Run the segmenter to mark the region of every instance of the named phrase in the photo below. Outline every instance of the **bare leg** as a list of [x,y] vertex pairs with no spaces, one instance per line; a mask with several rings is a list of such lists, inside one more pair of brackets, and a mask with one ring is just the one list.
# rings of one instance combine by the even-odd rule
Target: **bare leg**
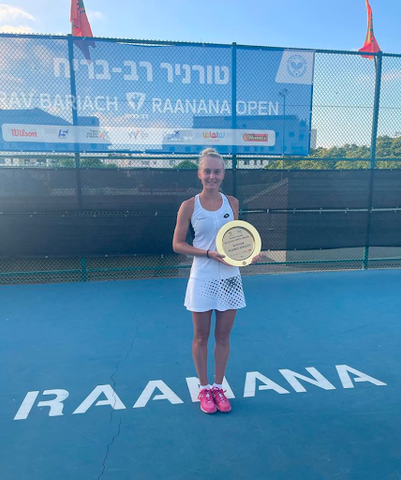
[[237,310],[228,310],[223,312],[219,311],[216,311],[215,341],[215,382],[218,384],[222,384],[225,373],[226,367],[230,352],[230,335],[234,322]]
[[207,368],[207,348],[210,331],[212,310],[205,312],[192,312],[194,328],[194,334],[192,350],[193,357],[199,380],[201,385],[208,385]]

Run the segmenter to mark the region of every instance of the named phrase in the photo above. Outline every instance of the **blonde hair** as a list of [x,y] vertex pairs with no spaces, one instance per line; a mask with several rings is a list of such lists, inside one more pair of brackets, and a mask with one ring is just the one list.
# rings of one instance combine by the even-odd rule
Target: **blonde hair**
[[223,156],[218,153],[215,148],[206,148],[200,153],[199,160],[199,170],[202,168],[203,164],[205,158],[216,158],[220,160],[222,164],[223,170],[225,169],[224,160]]

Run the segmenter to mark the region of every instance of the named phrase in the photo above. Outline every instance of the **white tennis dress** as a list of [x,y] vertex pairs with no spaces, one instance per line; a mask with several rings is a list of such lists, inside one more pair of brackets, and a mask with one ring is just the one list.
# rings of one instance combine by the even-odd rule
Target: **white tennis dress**
[[[206,257],[195,256],[193,262],[187,287],[184,304],[188,311],[199,312],[214,310],[225,311],[231,309],[238,309],[246,306],[242,285],[241,275],[238,267],[228,266],[217,261]],[[198,195],[195,196],[194,210],[191,218],[191,222],[195,232],[195,237],[193,243],[194,247],[206,250],[216,250],[216,236],[220,228],[228,222],[234,220],[234,215],[230,204],[226,196],[221,194],[223,201],[222,206],[216,211],[208,211],[203,208]]]

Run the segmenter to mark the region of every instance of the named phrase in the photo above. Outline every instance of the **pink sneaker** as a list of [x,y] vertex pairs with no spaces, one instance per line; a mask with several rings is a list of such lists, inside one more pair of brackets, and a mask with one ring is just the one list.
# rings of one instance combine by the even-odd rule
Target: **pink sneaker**
[[214,401],[213,396],[210,389],[205,388],[200,391],[198,397],[200,401],[200,408],[204,413],[211,414],[216,412],[216,405]]
[[211,391],[214,399],[214,401],[218,410],[223,413],[227,413],[231,411],[231,406],[229,401],[225,395],[226,391],[217,387],[213,387]]

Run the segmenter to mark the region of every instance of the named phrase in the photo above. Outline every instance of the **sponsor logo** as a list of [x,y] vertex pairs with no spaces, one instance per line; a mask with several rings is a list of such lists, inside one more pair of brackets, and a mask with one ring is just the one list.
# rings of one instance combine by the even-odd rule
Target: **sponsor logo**
[[220,139],[225,137],[225,133],[223,132],[203,131],[203,137],[206,138],[216,139]]
[[87,138],[91,138],[93,139],[98,138],[99,134],[99,131],[97,130],[91,130],[87,132],[86,137]]
[[181,136],[181,134],[179,130],[177,130],[172,133],[165,136],[166,141],[175,142],[183,142],[184,139]]
[[227,212],[224,216],[224,218],[228,218],[229,216],[229,215]]
[[149,133],[143,131],[139,129],[137,129],[130,132],[129,133],[129,137],[132,141],[133,138],[134,140],[145,139],[149,138]]
[[24,129],[13,129],[15,128],[11,129],[11,135],[14,137],[38,137],[38,135],[36,131],[27,131]]
[[164,142],[175,143],[181,143],[190,141],[194,140],[190,134],[186,134],[184,135],[182,131],[177,130],[172,133],[165,135],[164,140]]
[[89,139],[101,139],[105,141],[107,141],[107,135],[106,131],[98,129],[90,129],[86,134],[86,138]]
[[129,105],[134,111],[138,112],[142,107],[145,101],[146,95],[145,93],[137,92],[129,92],[127,93],[126,94],[126,98]]
[[307,65],[305,58],[300,55],[294,55],[290,57],[289,58],[287,62],[287,70],[290,75],[297,78],[301,77],[305,74]]
[[265,134],[249,133],[250,134],[245,133],[244,135],[243,133],[243,140],[247,142],[267,142],[268,140],[268,135],[266,132]]
[[140,133],[140,131],[138,130],[134,131],[129,133],[129,138],[132,139],[137,139]]
[[59,138],[66,138],[68,135],[69,130],[64,130],[60,129],[58,135]]

